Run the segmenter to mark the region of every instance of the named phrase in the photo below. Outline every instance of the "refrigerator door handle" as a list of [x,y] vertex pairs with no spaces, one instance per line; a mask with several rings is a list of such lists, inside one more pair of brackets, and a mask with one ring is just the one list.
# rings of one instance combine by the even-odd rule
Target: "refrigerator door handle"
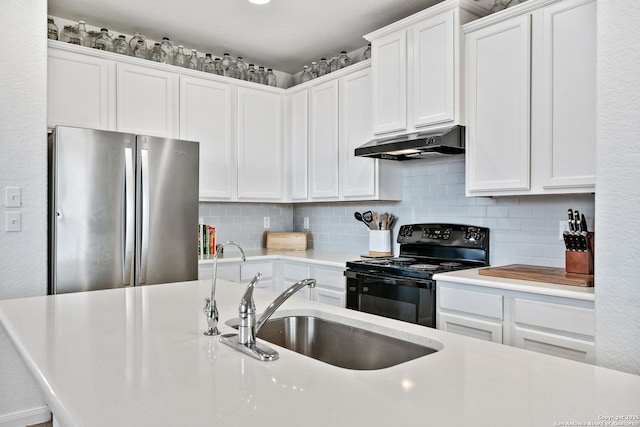
[[140,267],[139,284],[145,284],[146,282],[148,261],[149,245],[150,213],[150,199],[149,195],[150,191],[149,172],[149,163],[148,150],[142,149],[140,152],[141,160],[142,200],[142,220],[141,245],[140,255],[141,253]]
[[125,166],[125,221],[124,240],[125,244],[124,257],[123,280],[123,285],[130,285],[132,277],[134,254],[134,240],[135,236],[134,232],[135,224],[135,186],[133,166],[133,152],[132,148],[124,148]]

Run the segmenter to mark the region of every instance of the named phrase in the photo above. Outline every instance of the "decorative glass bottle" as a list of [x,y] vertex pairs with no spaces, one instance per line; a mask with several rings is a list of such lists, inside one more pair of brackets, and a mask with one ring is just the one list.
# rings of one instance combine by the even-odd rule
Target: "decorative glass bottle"
[[179,45],[174,55],[173,60],[173,65],[181,67],[187,67],[188,61],[188,57],[185,55],[183,46]]
[[341,51],[340,55],[338,58],[338,69],[341,69],[346,67],[352,64],[352,62],[345,51]]
[[247,81],[252,82],[258,82],[257,73],[255,69],[254,64],[249,64],[247,72]]
[[79,42],[79,38],[77,37],[76,32],[75,25],[64,25],[62,30],[59,35],[59,40],[63,42],[74,44],[75,44],[74,40]]
[[270,86],[276,87],[277,85],[277,78],[273,72],[274,71],[270,68],[268,68],[266,74],[266,84]]
[[333,72],[338,70],[339,68],[339,64],[338,57],[334,56],[329,63],[329,72]]
[[84,21],[79,21],[77,27],[77,32],[80,39],[80,42],[82,46],[89,47],[93,47],[92,43],[91,45],[92,40],[90,39],[88,31],[86,29],[86,25]]
[[130,54],[129,49],[129,45],[124,35],[119,35],[117,39],[115,39],[113,43],[114,47],[114,52],[119,54],[128,55]]
[[317,65],[317,70],[318,76],[322,76],[329,73],[330,71],[329,65],[326,59],[327,58],[321,58]]
[[308,81],[311,80],[311,76],[309,72],[309,67],[305,65],[304,67],[303,65],[303,70],[300,76],[300,82],[303,83]]
[[310,67],[309,72],[312,80],[318,77],[319,75],[317,67],[317,63],[315,61],[311,63],[311,69]]
[[112,52],[114,48],[113,44],[113,40],[108,33],[108,29],[104,28],[101,28],[101,34],[96,38],[94,47],[97,49]]
[[150,49],[148,57],[149,60],[161,63],[166,63],[167,60],[165,51],[161,47],[160,43],[155,43],[153,47]]
[[235,73],[235,65],[233,59],[231,58],[229,53],[224,53],[222,60],[221,58],[221,63],[222,75],[228,77],[234,77]]
[[85,42],[85,46],[88,47],[94,48],[95,46],[95,41],[97,38],[101,33],[97,31],[93,30],[89,30],[91,31],[88,31],[88,35],[86,40]]
[[209,53],[205,53],[205,58],[202,64],[202,71],[213,74],[215,74],[215,69],[214,60],[212,59],[212,55]]
[[260,84],[266,84],[266,74],[265,70],[263,66],[259,66],[258,69],[257,73],[256,71],[257,77],[257,82]]
[[161,48],[165,54],[165,58],[164,63],[171,64],[173,63],[173,58],[175,51],[173,44],[169,39],[168,37],[163,37],[161,42],[160,45]]
[[223,75],[223,72],[220,58],[215,58],[214,61],[214,66],[215,74],[218,75]]
[[247,65],[243,58],[239,56],[236,61],[235,73],[235,77],[241,80],[247,80]]
[[362,60],[366,60],[371,58],[371,43],[369,43],[367,47],[365,49],[362,55]]
[[145,37],[141,34],[137,32],[136,32],[129,42],[129,48],[132,53],[134,49],[138,45],[138,41],[141,40],[145,43],[145,50],[147,49]]
[[134,57],[145,59],[149,58],[148,57],[148,51],[146,43],[143,39],[139,38],[136,43],[131,50],[130,55]]
[[55,25],[54,20],[50,15],[47,19],[48,27],[48,39],[54,40],[58,40],[58,28],[56,24]]
[[188,59],[186,67],[187,68],[194,70],[199,70],[199,61],[198,57],[197,52],[195,49],[191,49],[191,54]]

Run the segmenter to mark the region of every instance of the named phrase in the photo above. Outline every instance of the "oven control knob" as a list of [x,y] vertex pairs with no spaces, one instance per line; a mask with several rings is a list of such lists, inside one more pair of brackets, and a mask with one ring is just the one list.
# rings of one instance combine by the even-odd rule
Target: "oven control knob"
[[369,291],[368,287],[363,287],[362,290],[363,293],[365,293]]

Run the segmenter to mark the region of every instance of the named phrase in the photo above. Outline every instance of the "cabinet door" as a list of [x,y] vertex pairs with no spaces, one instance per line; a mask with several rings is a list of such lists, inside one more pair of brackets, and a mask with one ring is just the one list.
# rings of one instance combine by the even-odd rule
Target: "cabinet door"
[[115,63],[111,61],[73,52],[49,48],[48,55],[47,76],[48,104],[47,121],[49,127],[61,125],[92,128],[106,130],[115,130],[116,123],[115,116],[115,100],[116,94]]
[[530,329],[525,327],[515,326],[515,346],[521,348],[568,359],[588,363],[595,363],[595,346],[594,342],[547,332]]
[[449,332],[493,342],[499,343],[503,343],[502,330],[502,323],[478,319],[470,317],[438,312],[437,315],[437,328]]
[[413,27],[411,42],[413,46],[413,88],[408,92],[409,100],[413,99],[413,109],[414,123],[415,127],[449,122],[454,120],[454,10],[447,12],[424,21]]
[[532,91],[533,95],[532,124],[534,167],[540,167],[540,179],[544,189],[587,187],[586,191],[595,189],[596,155],[596,19],[596,2],[592,0],[570,0],[557,3],[537,11],[533,14],[533,70]]
[[365,113],[371,106],[371,73],[369,68],[343,77],[340,81],[340,157],[340,174],[342,186],[341,196],[345,199],[372,198],[376,196],[377,191],[376,179],[378,160],[354,156],[354,149],[367,142],[373,138],[371,116]]
[[530,186],[530,17],[526,14],[467,34],[465,42],[466,51],[467,99],[467,123],[466,180],[468,193],[486,193],[503,190],[528,190]]
[[180,76],[180,138],[199,142],[200,152],[200,175],[199,186],[200,200],[209,200],[230,199],[235,196],[235,157],[232,127],[232,85],[192,77]]
[[130,64],[118,63],[117,68],[117,131],[173,138],[179,137],[178,128],[179,117],[178,112],[178,94],[179,90],[178,76],[169,72]]
[[310,193],[311,199],[337,199],[339,195],[338,166],[338,149],[339,145],[338,126],[338,81],[335,80],[310,88],[309,152]]
[[238,199],[252,200],[278,200],[282,198],[283,169],[282,152],[282,128],[281,95],[256,89],[238,88],[238,154]]
[[338,307],[346,307],[346,293],[330,289],[316,287],[311,290],[311,300],[317,302]]
[[406,85],[407,63],[407,52],[406,31],[402,30],[372,42],[373,118],[373,130],[376,135],[390,132],[401,131],[407,129],[406,99],[407,93]]
[[308,197],[308,97],[308,91],[304,90],[291,95],[289,101],[289,139],[290,147],[289,151],[290,155],[291,187],[291,196],[292,200],[306,200]]

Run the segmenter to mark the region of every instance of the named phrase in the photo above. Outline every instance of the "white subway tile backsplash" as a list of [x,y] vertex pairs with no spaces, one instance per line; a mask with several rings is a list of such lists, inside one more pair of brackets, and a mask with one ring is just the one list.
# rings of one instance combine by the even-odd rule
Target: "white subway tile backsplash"
[[[237,240],[245,249],[262,247],[264,234],[263,217],[268,215],[271,220],[271,231],[303,231],[304,216],[309,218],[309,244],[311,248],[365,254],[368,250],[368,231],[365,225],[355,220],[354,211],[364,212],[368,210],[393,213],[399,218],[394,232],[403,224],[429,222],[457,223],[487,227],[491,229],[491,265],[520,263],[564,267],[564,244],[558,237],[558,221],[566,219],[567,208],[577,209],[587,217],[589,225],[593,230],[594,195],[562,195],[507,197],[465,197],[465,167],[463,155],[438,159],[403,161],[404,200],[400,202],[340,202],[293,204],[247,203],[200,203],[200,216],[208,224],[216,226],[218,241]],[[397,254],[398,245],[393,247]]]

